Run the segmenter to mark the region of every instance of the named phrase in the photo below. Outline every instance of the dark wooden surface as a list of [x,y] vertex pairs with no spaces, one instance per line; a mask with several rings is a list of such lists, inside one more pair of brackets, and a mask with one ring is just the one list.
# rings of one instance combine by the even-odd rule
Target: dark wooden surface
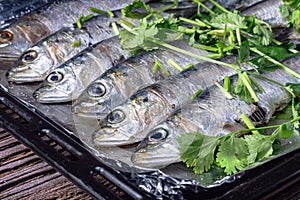
[[12,135],[0,128],[0,199],[10,199],[14,200],[21,199],[32,199],[36,200],[53,199],[79,199],[88,200],[93,198],[64,177],[58,172],[42,160],[26,147],[15,139]]
[[[9,133],[0,128],[0,199],[10,199],[14,200],[19,199],[32,199],[36,200],[53,199],[72,199],[89,200],[93,198],[83,191],[42,160],[29,149],[18,141]],[[289,184],[281,191],[278,193],[267,195],[264,200],[272,199],[273,200],[300,200],[300,178],[293,181]]]

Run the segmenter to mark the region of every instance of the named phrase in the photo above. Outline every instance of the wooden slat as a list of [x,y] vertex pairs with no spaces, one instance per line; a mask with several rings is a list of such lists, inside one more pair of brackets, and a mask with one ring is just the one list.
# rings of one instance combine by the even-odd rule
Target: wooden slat
[[41,159],[26,147],[15,139],[12,135],[0,128],[0,199],[35,199],[33,200],[42,199],[82,199],[84,200],[91,199],[93,198],[64,177],[58,172]]

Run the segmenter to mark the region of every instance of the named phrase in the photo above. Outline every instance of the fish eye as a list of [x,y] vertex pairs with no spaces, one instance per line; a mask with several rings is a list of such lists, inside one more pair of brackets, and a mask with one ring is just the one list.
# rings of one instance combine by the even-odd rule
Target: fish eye
[[158,128],[158,129],[153,130],[148,137],[148,140],[151,142],[156,142],[162,140],[166,138],[168,134],[168,131],[166,129],[162,128]]
[[118,123],[124,120],[125,116],[124,112],[120,110],[115,110],[111,112],[107,117],[108,122],[113,124]]
[[60,82],[63,78],[64,77],[62,73],[58,71],[53,71],[55,72],[50,73],[47,78],[47,81],[50,83],[55,83]]
[[23,56],[22,57],[22,61],[25,62],[31,62],[36,59],[38,55],[36,51],[32,50],[25,52]]
[[13,35],[10,31],[6,30],[4,30],[0,32],[0,43],[5,43],[11,41],[13,39]]
[[96,97],[102,97],[104,94],[105,96],[106,90],[105,84],[104,86],[102,83],[96,83],[92,84],[90,87],[89,85],[88,91],[87,91],[90,96],[98,98]]

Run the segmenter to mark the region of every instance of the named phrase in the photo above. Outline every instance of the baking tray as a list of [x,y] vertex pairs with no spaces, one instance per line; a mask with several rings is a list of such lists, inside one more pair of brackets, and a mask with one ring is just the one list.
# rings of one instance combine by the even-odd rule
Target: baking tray
[[[182,180],[170,177],[159,171],[149,173],[130,173],[122,172],[112,169],[85,147],[83,143],[73,134],[68,131],[52,120],[48,118],[25,102],[7,92],[6,89],[1,87],[0,90],[0,126],[10,132],[18,139],[74,183],[83,189],[97,199],[151,199],[155,198],[186,199],[200,198],[203,199],[240,199],[244,198],[251,199],[271,198],[294,182],[300,180],[300,149],[295,150],[264,163],[256,167],[228,177],[221,184],[216,184],[212,187],[204,187],[191,184],[189,180]],[[165,192],[159,196],[152,190],[157,190],[156,185],[156,181],[162,181]],[[141,187],[144,180],[153,180],[152,187],[149,181],[144,185],[148,187]]]

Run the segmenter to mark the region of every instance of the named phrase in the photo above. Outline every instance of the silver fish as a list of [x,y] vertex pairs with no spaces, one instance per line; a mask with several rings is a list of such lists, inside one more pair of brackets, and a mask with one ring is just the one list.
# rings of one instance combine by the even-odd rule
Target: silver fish
[[81,14],[86,16],[91,13],[89,9],[91,5],[92,6],[104,10],[108,9],[113,10],[121,9],[127,4],[131,2],[131,0],[121,0],[116,3],[115,1],[107,0],[61,0],[57,0],[50,5],[42,7],[36,11],[24,16],[20,18],[10,25],[4,29],[0,30],[0,61],[5,60],[16,60],[24,51],[44,37],[58,30],[63,27],[71,27],[76,21]]
[[260,3],[254,5],[242,11],[244,12],[240,13],[245,16],[256,15],[257,18],[264,21],[268,23],[274,28],[282,28],[287,26],[287,20],[282,17],[280,13],[280,6],[284,4],[282,0],[267,0]]
[[[140,141],[146,134],[149,129],[164,119],[178,107],[185,102],[190,100],[190,97],[196,93],[200,89],[204,89],[212,85],[216,81],[222,80],[224,76],[236,73],[235,70],[228,67],[207,63],[200,63],[194,67],[182,72],[167,79],[156,83],[139,90],[126,101],[112,110],[104,120],[100,122],[100,125],[93,134],[93,141],[96,146],[118,146],[136,143]],[[245,69],[250,68],[251,67],[245,64]]]
[[[24,52],[7,72],[8,81],[22,83],[28,82],[43,81],[51,71],[87,47],[105,39],[113,36],[114,34],[110,26],[112,22],[119,21],[121,16],[120,11],[114,12],[115,17],[111,18],[107,13],[99,15],[87,22],[83,23],[83,28],[79,29],[75,27],[73,28],[63,28],[41,40]],[[80,45],[76,47],[73,46],[73,42],[80,42]]]
[[[259,102],[255,104],[248,104],[236,97],[230,100],[226,99],[218,87],[213,86],[205,91],[193,101],[183,106],[171,115],[163,122],[157,125],[149,132],[145,138],[139,145],[131,160],[137,166],[149,168],[160,168],[176,162],[180,162],[179,146],[175,138],[183,133],[196,132],[211,136],[218,136],[227,134],[237,130],[246,129],[245,125],[242,122],[240,117],[243,112],[247,115],[254,125],[267,123],[277,109],[284,107],[291,99],[291,95],[283,88],[273,83],[261,79],[255,78],[257,82],[261,85],[264,90],[263,93],[258,93]],[[290,83],[300,83],[300,79],[290,75],[282,69],[276,69],[276,70],[262,74],[263,76],[283,84]],[[285,60],[284,64],[300,74],[300,56]],[[236,84],[237,76],[231,77],[234,82],[233,87]]]
[[20,0],[7,0],[5,1],[0,1],[0,28],[3,28],[9,24],[14,20],[35,10],[48,3],[50,3],[55,0],[32,0],[28,1]]
[[39,102],[44,103],[49,103],[66,102],[70,101],[74,98],[75,99],[87,85],[97,77],[97,75],[102,73],[106,70],[119,63],[123,61],[131,55],[128,51],[122,49],[118,36],[114,36],[114,37],[104,40],[86,49],[79,54],[72,58],[62,65],[52,71],[47,77],[40,88],[39,88],[34,92],[34,96]]
[[[182,67],[184,67],[189,64],[196,64],[201,61],[174,51],[162,49],[150,52],[144,52],[130,58],[124,62],[108,70],[100,76],[88,86],[73,104],[73,111],[80,116],[98,118],[100,119],[104,117],[115,107],[123,102],[136,91],[143,86],[149,85],[166,78],[170,75],[178,74],[180,71],[168,63],[169,58]],[[184,40],[179,40],[171,43],[171,44],[182,49],[188,50],[198,55],[204,55],[208,53],[205,51],[193,48]],[[155,60],[158,60],[164,66],[168,73],[166,74],[159,70],[155,73],[152,72]]]

